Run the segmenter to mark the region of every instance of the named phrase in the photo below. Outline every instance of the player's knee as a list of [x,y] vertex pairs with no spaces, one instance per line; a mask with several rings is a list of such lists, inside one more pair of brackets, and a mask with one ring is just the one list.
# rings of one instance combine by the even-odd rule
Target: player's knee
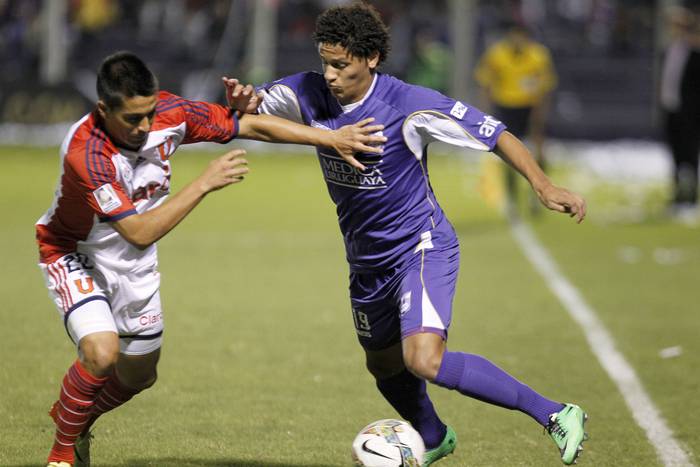
[[92,374],[99,377],[107,376],[111,373],[119,357],[119,346],[118,339],[89,339],[90,335],[82,339],[80,344],[81,352],[81,362],[86,369]]
[[404,353],[404,360],[406,368],[413,374],[418,377],[432,382],[437,376],[442,360],[442,353],[439,349],[415,348]]

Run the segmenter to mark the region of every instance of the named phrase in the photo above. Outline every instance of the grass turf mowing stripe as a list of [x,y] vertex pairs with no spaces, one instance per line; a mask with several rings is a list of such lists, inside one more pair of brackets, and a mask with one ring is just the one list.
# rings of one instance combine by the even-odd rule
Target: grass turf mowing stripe
[[583,330],[592,351],[611,379],[617,386],[637,423],[645,432],[647,437],[656,450],[659,457],[664,466],[693,466],[689,456],[677,440],[642,385],[635,371],[622,354],[617,350],[614,340],[594,311],[585,301],[579,292],[563,275],[550,255],[538,241],[528,226],[521,221],[515,219],[511,224],[513,235],[525,255],[545,281],[548,287],[564,306],[569,314]]

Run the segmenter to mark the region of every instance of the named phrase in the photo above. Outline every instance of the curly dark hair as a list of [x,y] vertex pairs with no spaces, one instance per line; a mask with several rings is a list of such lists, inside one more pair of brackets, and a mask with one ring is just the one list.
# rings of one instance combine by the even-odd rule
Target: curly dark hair
[[361,58],[371,58],[375,53],[379,53],[379,63],[383,62],[387,57],[390,49],[388,28],[383,22],[378,12],[373,6],[360,2],[349,5],[333,7],[325,11],[317,18],[316,27],[313,38],[317,44],[322,43],[343,46],[351,56]]

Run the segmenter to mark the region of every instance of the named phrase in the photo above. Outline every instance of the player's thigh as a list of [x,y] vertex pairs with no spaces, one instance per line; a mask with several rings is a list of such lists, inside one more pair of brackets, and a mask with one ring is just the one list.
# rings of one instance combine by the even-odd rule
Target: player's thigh
[[40,265],[44,276],[49,295],[58,310],[69,337],[77,344],[88,335],[104,332],[117,333],[117,328],[112,314],[111,307],[103,277],[97,273],[86,256],[78,252],[65,255],[52,263]]
[[400,343],[400,322],[397,309],[394,301],[384,300],[376,302],[359,304],[353,300],[352,307],[352,312],[357,338],[365,351],[378,352]]
[[406,272],[400,285],[397,297],[401,330],[401,339],[420,333],[432,333],[441,336],[445,341],[452,317],[452,308],[459,268],[459,251],[457,247],[439,251],[428,249],[422,251],[420,260]]
[[120,353],[130,356],[144,356],[152,353],[161,348],[164,326],[163,315],[159,291],[156,291],[153,295],[134,301],[131,306],[124,307],[115,313],[115,320],[120,336]]
[[400,278],[400,272],[395,269],[391,270],[365,273],[359,273],[351,272],[350,277],[350,293],[352,317],[358,339],[363,348],[367,351],[378,351],[386,349],[400,342],[400,326],[395,298],[396,288]]

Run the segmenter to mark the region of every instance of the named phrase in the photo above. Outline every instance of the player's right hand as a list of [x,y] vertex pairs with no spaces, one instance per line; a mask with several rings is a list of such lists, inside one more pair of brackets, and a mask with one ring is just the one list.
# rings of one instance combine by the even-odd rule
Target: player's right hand
[[571,217],[575,218],[576,222],[580,224],[585,218],[587,209],[585,199],[579,195],[564,188],[549,184],[543,189],[537,189],[536,191],[541,201],[548,209],[568,214]]
[[224,85],[227,102],[230,108],[243,114],[248,113],[256,113],[264,98],[264,94],[261,92],[256,93],[254,88],[251,84],[245,85],[241,84],[238,80],[234,78],[222,77],[222,81]]
[[368,125],[374,121],[374,118],[368,118],[351,125],[346,125],[338,129],[333,131],[334,140],[333,147],[344,160],[352,166],[360,170],[364,170],[367,168],[355,158],[353,154],[362,152],[383,154],[383,144],[388,139],[380,132],[384,129],[384,125]]
[[211,161],[208,167],[199,178],[201,183],[202,190],[206,193],[218,190],[232,184],[238,183],[244,180],[244,176],[249,172],[248,165],[248,161],[243,157],[247,151],[240,149],[235,149]]

